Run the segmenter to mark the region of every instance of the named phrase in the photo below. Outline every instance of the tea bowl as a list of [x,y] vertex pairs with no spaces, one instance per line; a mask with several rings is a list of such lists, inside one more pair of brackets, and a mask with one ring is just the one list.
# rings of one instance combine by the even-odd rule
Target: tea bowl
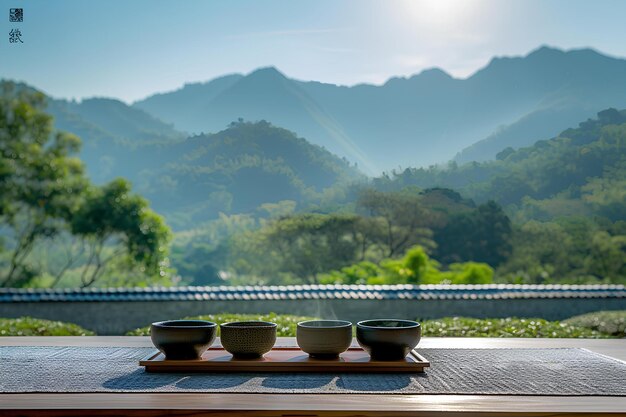
[[298,346],[306,353],[313,357],[324,358],[335,358],[340,354],[348,349],[352,342],[352,323],[348,321],[338,320],[312,320],[297,323],[297,329],[296,338]]
[[375,320],[366,320],[357,323],[357,341],[362,348],[375,360],[402,360],[417,346],[421,338],[421,325],[417,322],[409,320],[393,319],[377,319]]
[[236,358],[257,358],[262,356],[271,350],[276,341],[277,323],[258,321],[243,321],[236,322],[224,323],[220,325],[220,331],[221,343],[224,348]]
[[167,359],[181,360],[186,359],[199,359],[215,340],[217,331],[217,324],[212,322],[200,320],[171,320],[152,323],[150,329],[151,339],[156,348],[165,354]]

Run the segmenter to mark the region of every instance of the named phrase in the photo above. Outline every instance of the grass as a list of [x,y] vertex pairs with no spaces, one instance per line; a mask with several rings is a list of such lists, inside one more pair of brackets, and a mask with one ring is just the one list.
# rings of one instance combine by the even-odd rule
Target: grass
[[605,311],[590,313],[573,317],[569,319],[565,320],[565,322],[571,325],[583,327],[594,330],[620,338],[626,338],[626,310],[621,311]]
[[20,317],[22,318],[12,319],[0,318],[0,336],[83,336],[94,335],[96,334],[75,324],[56,321],[45,320],[28,317]]
[[514,318],[490,319],[479,319],[458,317],[422,321],[423,335],[433,337],[488,337],[501,338],[508,337],[531,338],[606,338],[612,336],[597,330],[583,327],[564,322],[552,321],[536,318],[526,319]]
[[[456,317],[421,321],[423,328],[423,335],[430,337],[499,337],[556,338],[595,338],[626,337],[626,311],[604,311],[577,316],[560,322],[536,318],[532,319],[509,318],[497,319],[480,319]],[[0,336],[69,336],[94,335],[94,333],[75,324],[24,317],[15,319],[0,319]],[[271,314],[235,314],[226,313],[191,317],[186,318],[201,319],[221,323],[232,321],[251,320],[271,321],[278,324],[277,332],[278,336],[295,336],[297,322],[314,318],[300,316]],[[149,325],[126,333],[132,336],[140,336],[149,335]]]
[[[539,338],[606,338],[612,336],[597,329],[587,328],[564,322],[552,321],[541,319],[523,319],[515,318],[493,319],[480,319],[455,317],[421,321],[423,329],[423,335],[431,337],[516,337]],[[204,316],[186,317],[190,319],[201,319],[221,323],[230,321],[249,320],[255,320],[272,321],[278,323],[278,336],[295,336],[296,322],[313,318],[285,315],[279,315],[272,313],[268,315],[253,315],[221,314]],[[127,332],[127,335],[149,335],[149,326]]]
[[[235,314],[223,313],[225,314],[206,315],[190,317],[185,317],[185,319],[195,319],[206,320],[220,324],[233,321],[246,321],[253,320],[268,321],[277,323],[277,336],[295,336],[296,332],[296,326],[299,321],[315,319],[312,317],[286,315],[282,315],[271,313],[263,315],[253,314]],[[126,333],[127,336],[141,336],[150,335],[149,326],[139,328]]]

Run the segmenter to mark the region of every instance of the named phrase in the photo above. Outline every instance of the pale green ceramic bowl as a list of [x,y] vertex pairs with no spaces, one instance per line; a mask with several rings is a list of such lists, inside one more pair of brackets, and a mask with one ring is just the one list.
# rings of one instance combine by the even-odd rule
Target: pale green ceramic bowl
[[313,320],[311,321],[304,321],[297,324],[297,342],[299,347],[306,353],[313,357],[326,358],[335,358],[340,354],[348,349],[352,342],[352,323],[348,321],[338,320]]

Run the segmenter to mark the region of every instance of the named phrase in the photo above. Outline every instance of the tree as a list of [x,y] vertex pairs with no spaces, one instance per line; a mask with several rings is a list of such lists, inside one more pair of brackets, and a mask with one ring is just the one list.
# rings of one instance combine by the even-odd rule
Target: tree
[[593,234],[590,244],[589,254],[585,259],[585,268],[588,273],[597,277],[601,280],[608,282],[615,283],[623,282],[626,277],[626,235],[611,236],[607,231],[598,231]]
[[[161,218],[149,209],[146,200],[130,193],[130,185],[124,180],[119,179],[103,187],[92,186],[85,175],[82,162],[73,155],[80,149],[80,138],[67,133],[54,131],[51,117],[43,111],[46,104],[45,95],[11,83],[0,83],[0,227],[6,228],[6,265],[0,265],[0,287],[25,286],[40,273],[29,258],[37,243],[72,234],[74,239],[86,242],[88,253],[83,270],[82,282],[84,286],[92,285],[111,263],[129,270],[137,266],[142,274],[164,276],[167,269],[167,247],[170,231]],[[72,252],[76,246],[69,244],[66,261],[53,279],[54,286],[69,268],[81,259],[81,253]]]
[[130,192],[130,185],[125,179],[117,179],[102,187],[90,187],[82,204],[73,217],[71,224],[72,233],[85,239],[89,247],[87,261],[81,276],[82,287],[92,286],[104,272],[111,261],[123,259],[130,265],[139,265],[142,272],[148,275],[165,276],[167,267],[167,250],[171,233],[161,217],[149,209],[147,201],[143,198]]
[[261,283],[276,282],[288,282],[314,284],[318,282],[318,274],[354,263],[357,259],[361,243],[354,238],[359,217],[351,214],[323,214],[307,213],[289,216],[269,221],[259,230],[245,232],[235,236],[231,239],[230,268],[240,275],[245,276],[246,283],[260,276]]
[[10,244],[7,269],[0,276],[0,288],[26,282],[37,273],[27,263],[27,258],[38,241],[56,236],[70,217],[88,183],[83,174],[83,164],[76,158],[70,156],[79,149],[80,139],[67,133],[53,131],[52,118],[43,112],[45,97],[40,93],[34,93],[7,82],[0,84],[0,223],[8,229]]
[[358,205],[368,212],[369,216],[381,218],[385,229],[380,230],[376,240],[385,248],[385,257],[396,257],[401,255],[410,247],[418,244],[430,249],[433,245],[431,238],[432,233],[428,227],[434,220],[435,214],[421,207],[419,194],[408,191],[402,192],[385,192],[372,189],[361,190],[358,201]]
[[304,214],[281,219],[275,222],[264,231],[264,242],[279,253],[280,266],[281,272],[290,272],[309,284],[317,283],[317,274],[350,264],[355,260],[358,247],[352,238],[356,216],[336,214],[331,215],[313,214]]
[[571,236],[561,225],[550,222],[544,223],[532,220],[526,223],[517,229],[513,235],[513,249],[512,254],[506,262],[498,268],[498,276],[508,275],[513,277],[515,283],[542,284],[548,281],[554,281],[572,274],[574,270],[579,269],[580,258],[573,255],[575,245]]
[[516,152],[515,151],[512,147],[508,147],[503,150],[497,153],[496,156],[496,160],[504,160],[510,155]]
[[505,261],[510,256],[511,246],[510,242],[512,233],[510,220],[497,203],[490,201],[472,211],[452,216],[445,227],[435,233],[437,259],[446,264],[457,262],[469,261],[484,262],[494,267]]

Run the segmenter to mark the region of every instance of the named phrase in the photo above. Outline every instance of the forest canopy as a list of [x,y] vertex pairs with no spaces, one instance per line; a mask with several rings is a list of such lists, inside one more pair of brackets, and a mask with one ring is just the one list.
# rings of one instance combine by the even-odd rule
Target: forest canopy
[[[198,135],[183,139],[169,129],[165,135],[142,136],[142,143],[128,147],[126,142],[107,146],[104,136],[98,146],[120,153],[120,160],[144,158],[140,173],[132,174],[139,186],[122,177],[94,182],[80,157],[81,138],[56,129],[43,94],[4,81],[0,95],[0,287],[140,286],[151,285],[379,283],[626,283],[626,111],[608,109],[551,139],[543,139],[526,148],[502,150],[494,161],[395,171],[369,180],[350,163],[269,122],[236,120],[219,133]],[[158,132],[160,123],[141,114],[134,114]],[[118,109],[120,103],[105,103],[104,110]],[[164,220],[177,225],[173,233]]]
[[[54,130],[52,118],[44,112],[46,101],[43,95],[18,88],[10,83],[2,83],[0,101],[0,223],[2,227],[0,253],[0,287],[42,285],[56,286],[72,272],[72,284],[87,287],[96,283],[108,274],[115,274],[118,281],[123,276],[129,277],[131,283],[164,281],[167,274],[167,257],[170,232],[163,219],[149,209],[148,202],[140,196],[132,194],[130,185],[125,179],[118,179],[102,186],[93,185],[85,175],[83,163],[75,156],[80,146],[80,139],[68,133]],[[57,256],[64,251],[53,250],[54,255],[48,259],[39,255],[59,247],[65,248],[63,257]],[[55,266],[42,264],[47,260],[54,261]]]

